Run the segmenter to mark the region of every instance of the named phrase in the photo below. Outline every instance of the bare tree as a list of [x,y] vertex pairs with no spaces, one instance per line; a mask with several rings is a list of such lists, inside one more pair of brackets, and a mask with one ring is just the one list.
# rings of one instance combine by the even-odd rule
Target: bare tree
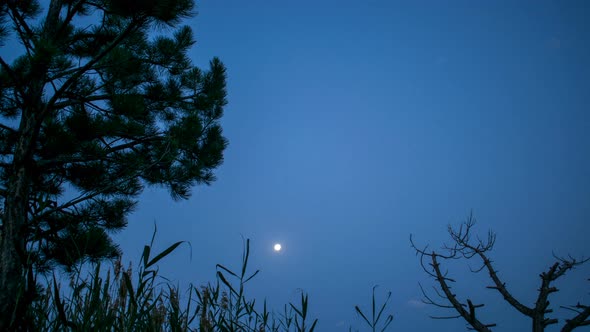
[[[460,259],[474,259],[482,261],[480,268],[470,270],[476,273],[484,270],[488,272],[492,285],[486,288],[497,291],[510,306],[531,319],[533,332],[543,332],[547,326],[559,323],[558,319],[549,317],[553,311],[550,307],[549,296],[559,290],[552,284],[567,272],[577,266],[586,263],[588,259],[578,260],[570,256],[566,258],[555,257],[556,261],[549,269],[539,275],[541,282],[535,303],[531,305],[526,305],[514,297],[500,277],[488,255],[494,245],[496,236],[493,232],[489,231],[486,238],[482,239],[478,237],[472,238],[472,229],[477,221],[471,214],[463,224],[457,229],[448,226],[448,231],[454,244],[442,246],[442,254],[429,249],[428,246],[418,247],[410,235],[410,243],[420,257],[421,265],[425,272],[435,279],[438,284],[434,290],[439,299],[435,300],[420,286],[424,297],[423,302],[437,307],[454,310],[454,314],[446,316],[431,317],[435,319],[445,319],[462,318],[468,323],[468,329],[484,332],[492,331],[496,324],[482,322],[476,313],[485,304],[474,304],[469,297],[463,301],[452,290],[451,284],[456,281],[448,276],[448,272],[442,270],[441,264],[446,261]],[[566,320],[561,330],[562,332],[571,331],[578,327],[590,325],[590,306],[578,303],[574,306],[562,306],[562,308],[575,312],[575,316]]]

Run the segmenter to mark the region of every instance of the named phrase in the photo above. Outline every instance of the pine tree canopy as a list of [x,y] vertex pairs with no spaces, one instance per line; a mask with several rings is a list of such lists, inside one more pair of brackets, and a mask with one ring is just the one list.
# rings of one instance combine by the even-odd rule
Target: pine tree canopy
[[225,67],[214,57],[206,71],[195,67],[187,55],[188,50],[195,44],[191,28],[181,25],[182,19],[193,16],[193,0],[53,0],[44,2],[7,0],[0,3],[0,44],[17,39],[23,47],[23,53],[11,62],[0,56],[0,195],[2,205],[0,230],[1,256],[3,267],[15,252],[24,266],[33,266],[38,270],[49,269],[57,265],[68,267],[83,260],[115,257],[119,251],[108,234],[126,227],[126,216],[133,210],[138,196],[146,186],[154,185],[167,188],[174,199],[187,199],[194,185],[209,184],[215,180],[214,171],[223,161],[223,152],[227,144],[219,123],[226,101]]

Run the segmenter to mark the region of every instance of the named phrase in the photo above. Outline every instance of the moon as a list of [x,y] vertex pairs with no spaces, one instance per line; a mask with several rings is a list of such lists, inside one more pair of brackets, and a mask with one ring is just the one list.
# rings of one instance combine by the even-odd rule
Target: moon
[[277,243],[276,243],[273,248],[275,252],[280,252],[282,248],[281,244]]

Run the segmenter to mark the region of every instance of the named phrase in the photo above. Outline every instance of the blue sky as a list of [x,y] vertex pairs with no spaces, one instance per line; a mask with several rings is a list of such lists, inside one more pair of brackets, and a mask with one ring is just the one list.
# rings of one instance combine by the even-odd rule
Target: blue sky
[[[222,126],[230,142],[218,179],[211,187],[196,187],[191,200],[174,204],[162,190],[147,190],[127,230],[118,236],[129,259],[139,257],[141,245],[149,239],[154,219],[158,225],[158,243],[163,247],[179,239],[192,243],[192,261],[187,248],[179,251],[162,266],[162,273],[182,283],[211,281],[216,263],[238,267],[243,236],[252,239],[252,267],[262,271],[249,287],[251,296],[266,297],[276,308],[298,297],[297,288],[309,292],[312,313],[319,318],[320,331],[345,331],[351,326],[362,327],[354,313],[354,305],[369,306],[371,286],[379,284],[378,295],[392,290],[393,331],[465,331],[462,320],[433,321],[427,317],[442,312],[420,304],[419,282],[428,287],[435,284],[423,272],[408,240],[413,233],[419,243],[437,247],[448,241],[447,224],[458,225],[472,209],[479,222],[476,229],[483,236],[490,228],[499,235],[492,257],[509,288],[527,304],[533,304],[540,273],[553,264],[552,254],[590,255],[587,239],[590,232],[590,113],[590,5],[582,1],[481,2],[381,1],[200,1],[198,16],[190,21],[198,42],[190,53],[196,64],[205,65],[212,56],[218,56],[227,64],[229,100]],[[455,288],[460,297],[486,303],[481,315],[496,323],[499,331],[527,330],[529,321],[515,314],[503,303],[500,295],[484,288],[489,284],[485,274],[471,275],[465,262],[450,265],[450,273],[459,281]],[[566,305],[589,299],[588,266],[573,272],[557,285],[562,289],[551,303]],[[286,250],[279,256],[271,252],[274,241],[282,242]],[[555,307],[559,315],[568,313]]]
[[[583,1],[295,1],[204,1],[198,1],[198,16],[190,20],[198,42],[190,53],[195,64],[204,67],[213,56],[219,56],[228,68],[228,104],[222,124],[230,143],[216,181],[211,187],[195,187],[191,200],[174,203],[164,189],[146,189],[126,231],[116,235],[127,260],[138,262],[143,245],[150,240],[154,222],[158,223],[157,246],[163,248],[178,240],[190,241],[192,248],[182,247],[160,266],[162,274],[183,285],[213,281],[216,262],[238,268],[244,237],[252,240],[251,267],[262,271],[250,284],[250,296],[267,299],[272,308],[298,299],[298,288],[309,292],[311,314],[319,318],[319,331],[347,331],[349,326],[362,327],[354,312],[354,304],[368,309],[372,285],[379,284],[378,295],[392,290],[393,331],[460,331],[466,329],[462,320],[433,321],[427,317],[446,313],[420,304],[419,281],[427,288],[435,283],[423,272],[408,240],[412,233],[418,243],[438,247],[448,240],[446,225],[457,225],[472,211],[479,221],[476,230],[483,236],[490,228],[499,235],[492,257],[508,287],[526,304],[533,304],[540,273],[553,263],[552,253],[589,256],[590,212],[590,44],[590,3]],[[458,296],[486,304],[481,315],[498,324],[498,331],[525,331],[531,324],[504,305],[500,295],[484,288],[489,284],[486,274],[473,275],[464,261],[449,266]],[[559,317],[568,314],[557,306],[590,300],[589,265],[566,276],[557,286],[561,289],[552,302]],[[275,241],[285,246],[281,255],[271,251]]]

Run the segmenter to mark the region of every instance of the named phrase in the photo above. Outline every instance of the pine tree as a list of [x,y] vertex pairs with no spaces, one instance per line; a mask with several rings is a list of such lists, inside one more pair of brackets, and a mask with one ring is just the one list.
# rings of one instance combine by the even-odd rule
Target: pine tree
[[120,252],[108,234],[126,227],[126,217],[134,208],[137,197],[145,186],[154,185],[166,187],[174,199],[187,199],[194,184],[211,184],[215,178],[213,172],[222,162],[226,142],[219,124],[226,103],[225,68],[217,57],[210,61],[210,68],[204,72],[191,64],[186,52],[195,43],[190,27],[180,25],[183,18],[191,17],[194,5],[193,0],[50,0],[46,9],[37,1],[0,1],[0,43],[15,37],[23,46],[23,54],[10,63],[0,56],[0,201],[0,213],[0,331],[18,327],[36,288],[33,272],[50,271],[57,266],[69,268],[80,262],[117,256]]

